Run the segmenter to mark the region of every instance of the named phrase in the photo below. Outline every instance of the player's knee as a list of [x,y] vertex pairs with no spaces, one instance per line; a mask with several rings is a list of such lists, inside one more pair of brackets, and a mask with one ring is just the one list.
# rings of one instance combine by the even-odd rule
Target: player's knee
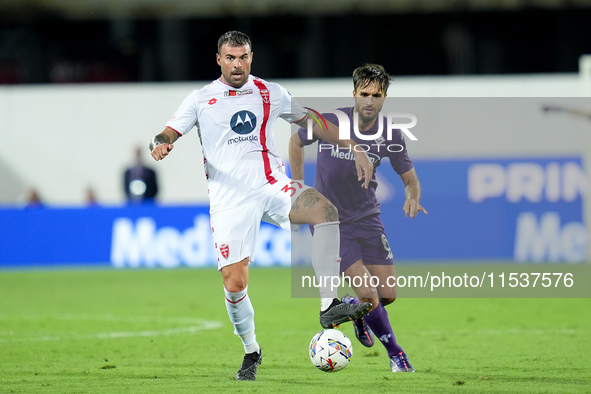
[[243,260],[243,261],[236,263],[223,267],[221,273],[222,273],[223,283],[226,290],[233,293],[239,292],[243,290],[247,287],[248,283],[248,259]]
[[392,297],[390,298],[380,298],[382,305],[386,306],[392,303],[396,300],[396,297]]
[[296,200],[290,212],[290,220],[298,222],[308,223],[314,225],[322,223],[338,221],[338,210],[334,204],[333,204],[315,189],[311,188],[303,192]]
[[235,293],[237,293],[245,289],[247,285],[246,281],[241,278],[234,278],[232,279],[224,282],[224,286],[228,292]]
[[314,210],[314,224],[326,223],[331,222],[335,222],[339,220],[338,214],[338,210],[335,205],[328,200],[323,198],[315,205]]
[[326,199],[323,205],[324,218],[327,222],[331,222],[338,221],[339,219],[338,214],[338,210],[334,204],[327,200]]

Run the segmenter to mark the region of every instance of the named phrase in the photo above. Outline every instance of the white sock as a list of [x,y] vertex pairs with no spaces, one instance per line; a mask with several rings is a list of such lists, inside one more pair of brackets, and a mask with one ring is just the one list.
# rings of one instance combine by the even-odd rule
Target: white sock
[[234,326],[234,333],[240,337],[244,346],[245,353],[259,352],[260,348],[256,340],[254,317],[254,310],[247,292],[247,286],[244,290],[235,293],[227,291],[224,286],[225,300],[226,306],[230,320]]
[[321,298],[321,311],[325,311],[332,304],[333,300],[333,298]]
[[[330,222],[318,224],[314,226],[314,233],[312,241],[312,246],[311,261],[320,285],[320,295],[321,299],[329,299],[332,303],[332,299],[338,297],[338,287],[330,288],[336,284],[336,279],[333,283],[332,278],[339,278],[340,266],[340,255],[339,251],[340,245],[340,240],[339,221],[334,222]],[[321,300],[321,311],[323,304]]]

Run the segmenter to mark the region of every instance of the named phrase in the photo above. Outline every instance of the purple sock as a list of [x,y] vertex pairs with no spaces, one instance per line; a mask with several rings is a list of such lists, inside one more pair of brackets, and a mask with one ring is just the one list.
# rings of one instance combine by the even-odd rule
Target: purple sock
[[404,350],[397,344],[395,336],[389,320],[388,314],[381,302],[380,302],[377,308],[367,314],[364,318],[365,322],[371,329],[375,335],[382,343],[386,349],[389,357],[394,356]]

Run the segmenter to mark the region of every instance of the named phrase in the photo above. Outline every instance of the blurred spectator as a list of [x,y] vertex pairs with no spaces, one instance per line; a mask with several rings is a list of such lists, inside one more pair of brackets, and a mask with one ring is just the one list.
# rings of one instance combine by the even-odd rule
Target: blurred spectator
[[30,209],[42,208],[45,206],[44,205],[40,196],[38,192],[33,188],[32,188],[28,190],[27,195],[27,203],[25,207],[25,208]]
[[94,191],[92,187],[88,187],[85,192],[85,203],[87,207],[98,207],[99,205]]
[[156,174],[154,170],[144,165],[141,156],[142,149],[138,147],[135,151],[135,164],[126,170],[124,176],[124,189],[128,202],[135,204],[144,203],[153,203],[158,193],[158,187]]

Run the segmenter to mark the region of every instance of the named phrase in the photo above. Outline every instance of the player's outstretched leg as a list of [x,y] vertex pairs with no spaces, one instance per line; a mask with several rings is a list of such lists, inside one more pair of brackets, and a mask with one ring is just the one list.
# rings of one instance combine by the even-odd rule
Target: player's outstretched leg
[[[397,342],[391,325],[389,319],[388,314],[381,300],[380,301],[377,308],[367,314],[363,319],[366,325],[380,341],[387,351],[388,356],[390,360],[390,365],[392,372],[414,372],[414,369],[411,365],[406,354]],[[359,302],[358,298],[349,296],[345,296],[342,301],[353,303]]]
[[241,366],[237,373],[236,380],[243,381],[252,381],[256,380],[257,372],[258,368],[262,362],[262,350],[260,349],[256,352],[249,353],[245,355]]
[[[368,347],[372,347],[374,344],[374,335],[372,331],[366,323],[364,317],[353,321],[354,330],[356,337],[363,346]],[[342,302],[350,304],[359,304],[359,299],[351,296],[347,294],[342,298]]]
[[359,319],[368,313],[372,309],[372,304],[368,302],[353,304],[344,303],[336,298],[334,298],[332,304],[324,311],[320,311],[320,323],[322,327],[326,329],[333,328],[345,322]]
[[392,372],[414,372],[406,354],[397,342],[391,325],[389,319],[388,314],[381,300],[377,308],[372,311],[365,317],[365,321],[386,349],[390,360],[390,365]]

